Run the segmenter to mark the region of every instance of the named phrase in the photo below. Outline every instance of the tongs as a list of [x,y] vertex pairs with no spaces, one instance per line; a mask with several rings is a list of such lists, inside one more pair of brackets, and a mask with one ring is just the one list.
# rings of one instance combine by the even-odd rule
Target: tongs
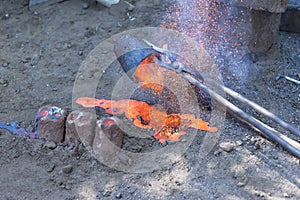
[[[143,41],[150,46],[157,54],[155,62],[166,69],[174,71],[179,74],[188,81],[192,84],[209,93],[211,97],[221,104],[226,107],[229,113],[251,126],[275,142],[276,142],[289,152],[299,159],[300,159],[300,144],[296,141],[283,134],[259,120],[252,116],[248,114],[232,103],[211,89],[207,86],[203,84],[203,79],[201,75],[190,67],[191,66],[183,57],[165,49],[160,48],[145,40]],[[231,96],[235,99],[249,106],[258,112],[262,114],[277,123],[282,127],[287,130],[291,133],[300,138],[300,131],[296,128],[288,123],[284,121],[274,114],[262,107],[246,98],[240,94],[225,86],[216,83],[225,93]]]

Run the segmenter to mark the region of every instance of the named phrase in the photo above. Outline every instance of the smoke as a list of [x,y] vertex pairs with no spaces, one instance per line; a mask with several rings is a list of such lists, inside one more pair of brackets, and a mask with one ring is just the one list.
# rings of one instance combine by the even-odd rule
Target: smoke
[[162,25],[164,27],[175,29],[195,39],[201,45],[205,48],[219,68],[223,73],[232,75],[236,79],[237,83],[242,85],[251,80],[257,72],[257,69],[255,63],[256,58],[249,48],[252,38],[252,21],[250,9],[245,7],[239,7],[232,1],[225,1],[218,2],[210,0],[177,0],[168,10]]

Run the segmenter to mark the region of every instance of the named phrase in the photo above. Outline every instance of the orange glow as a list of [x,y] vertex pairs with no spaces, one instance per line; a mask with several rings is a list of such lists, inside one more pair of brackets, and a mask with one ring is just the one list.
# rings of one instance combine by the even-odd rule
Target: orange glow
[[133,76],[137,83],[141,86],[140,88],[144,91],[150,92],[154,95],[161,95],[164,89],[164,85],[169,85],[170,81],[171,80],[166,78],[167,76],[171,77],[175,77],[176,73],[161,67],[157,64],[154,62],[155,55],[151,55],[146,58],[137,66],[133,75]]
[[77,103],[83,106],[83,107],[92,108],[90,107],[95,107],[99,102],[99,100],[94,98],[90,98],[81,97],[80,99],[79,97],[76,101],[76,103]]
[[[164,110],[160,109],[156,106],[147,104],[146,102],[128,99],[116,101],[112,100],[98,99],[86,97],[81,97],[76,100],[77,103],[85,107],[100,107],[104,109],[107,114],[118,115],[124,114],[126,118],[131,119],[134,125],[140,128],[149,129],[154,129],[154,138],[158,140],[162,143],[168,140],[178,141],[181,136],[185,134],[188,128],[193,128],[210,132],[215,132],[219,130],[215,127],[212,127],[206,122],[201,119],[197,119],[193,114],[178,114],[173,113],[169,114]],[[176,73],[163,68],[156,64],[154,60],[155,55],[151,55],[143,60],[137,67],[133,75],[142,90],[149,88],[148,93],[150,91],[159,98],[163,91],[165,85],[175,84],[185,88],[175,87],[177,90],[186,89],[185,86],[182,86],[180,81],[181,77],[176,75]],[[174,82],[174,77],[176,77],[177,83]],[[166,100],[171,97],[169,95]]]
[[154,61],[154,59],[155,55],[150,55],[142,61],[136,69],[133,75],[134,78],[139,81],[141,85],[148,84],[156,83],[157,84],[163,85],[164,79],[164,73],[169,73],[163,68],[159,67]]
[[207,122],[206,122],[201,119],[196,119],[194,115],[188,114],[168,114],[164,111],[157,108],[158,107],[153,106],[141,101],[131,100],[122,100],[116,101],[110,100],[98,99],[86,97],[81,97],[75,102],[85,107],[100,107],[105,109],[106,113],[111,114],[117,114],[119,115],[124,113],[127,118],[132,120],[134,125],[141,128],[152,129],[154,130],[154,138],[158,140],[162,143],[169,139],[170,140],[178,141],[181,136],[185,134],[185,131],[189,128],[195,128],[200,130],[204,130],[210,132],[215,132],[219,129],[209,126]]

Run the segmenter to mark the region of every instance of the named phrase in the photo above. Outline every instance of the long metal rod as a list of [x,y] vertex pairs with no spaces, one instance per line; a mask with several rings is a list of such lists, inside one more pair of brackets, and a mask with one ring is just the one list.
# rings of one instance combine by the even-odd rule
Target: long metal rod
[[231,89],[221,85],[217,85],[219,86],[228,94],[234,98],[248,105],[257,111],[264,115],[268,117],[279,124],[284,128],[292,133],[297,136],[300,137],[300,131],[293,126],[284,121],[274,114],[270,112],[264,108],[253,102],[249,100],[240,94],[232,90]]
[[246,113],[236,106],[218,94],[201,83],[193,77],[185,73],[180,73],[184,78],[193,84],[200,88],[208,91],[212,97],[220,103],[224,105],[230,112],[232,114],[248,124],[253,126],[257,128],[274,141],[275,141],[300,160],[300,144],[297,142],[291,139],[276,131],[262,122]]

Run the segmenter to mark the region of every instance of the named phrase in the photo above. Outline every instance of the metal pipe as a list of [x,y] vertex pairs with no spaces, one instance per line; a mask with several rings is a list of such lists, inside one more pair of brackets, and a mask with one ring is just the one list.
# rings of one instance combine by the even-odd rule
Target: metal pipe
[[211,97],[218,101],[220,103],[224,105],[230,112],[232,114],[237,117],[244,122],[257,128],[258,129],[274,141],[281,145],[283,147],[292,154],[299,159],[300,159],[300,144],[297,142],[272,129],[272,128],[268,126],[262,122],[246,113],[236,106],[206,86],[201,83],[191,76],[185,73],[180,73],[184,78],[193,84],[202,89],[206,90],[210,93]]
[[300,137],[300,132],[298,129],[284,121],[274,114],[270,112],[264,108],[253,102],[249,100],[240,94],[222,85],[217,84],[219,85],[218,86],[222,88],[225,92],[234,98],[251,107],[262,114],[274,121],[281,125],[281,126],[295,135],[299,137]]

